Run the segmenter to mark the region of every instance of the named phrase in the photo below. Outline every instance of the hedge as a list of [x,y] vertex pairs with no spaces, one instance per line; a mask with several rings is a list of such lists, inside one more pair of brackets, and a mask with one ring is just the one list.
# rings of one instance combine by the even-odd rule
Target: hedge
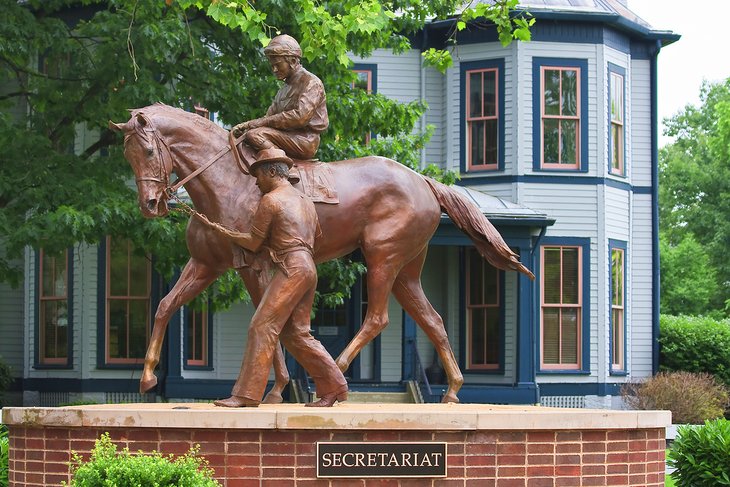
[[730,387],[730,320],[726,319],[720,321],[705,317],[676,316],[662,315],[660,319],[660,370],[667,371],[705,372],[714,375],[717,380]]

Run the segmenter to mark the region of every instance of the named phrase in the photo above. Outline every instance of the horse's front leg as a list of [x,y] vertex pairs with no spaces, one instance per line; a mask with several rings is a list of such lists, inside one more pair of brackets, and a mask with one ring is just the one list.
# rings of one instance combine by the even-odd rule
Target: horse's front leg
[[[270,404],[281,403],[283,400],[282,394],[290,380],[281,344],[278,344],[275,350],[273,363],[275,380],[274,385],[264,398],[263,403]],[[244,282],[254,305],[257,307],[270,280],[271,275],[266,265],[269,262],[263,263],[265,270],[256,272],[249,267],[238,268],[237,270]]]
[[157,378],[154,373],[154,369],[159,362],[162,345],[165,333],[170,317],[182,306],[198,295],[220,275],[222,271],[207,266],[191,257],[185,266],[177,282],[172,289],[161,301],[157,308],[152,335],[147,349],[142,376],[140,380],[140,393],[145,393],[157,385]]

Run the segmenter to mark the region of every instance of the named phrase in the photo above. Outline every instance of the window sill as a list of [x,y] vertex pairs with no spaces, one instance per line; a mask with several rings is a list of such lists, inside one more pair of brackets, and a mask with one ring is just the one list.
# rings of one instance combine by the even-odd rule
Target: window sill
[[475,368],[471,369],[463,369],[463,374],[468,375],[504,375],[504,368],[501,367],[496,369],[479,369]]
[[33,370],[73,370],[73,365],[67,364],[44,364],[38,363],[33,365]]
[[184,365],[182,370],[197,371],[211,371],[215,370],[213,366],[207,365]]
[[497,173],[502,172],[505,170],[495,165],[494,166],[474,167],[468,167],[463,175],[474,174],[493,173]]
[[550,369],[548,370],[538,370],[536,373],[539,375],[569,375],[586,376],[590,375],[590,371],[586,370],[557,369],[554,370]]
[[102,363],[97,365],[97,369],[104,370],[142,370],[144,366],[142,363],[136,364],[131,363],[127,364],[117,363]]
[[533,166],[533,172],[538,173],[554,173],[561,174],[565,173],[586,174],[588,173],[588,168],[584,168],[568,167],[564,168],[552,167],[545,167]]
[[609,373],[610,376],[623,377],[629,376],[628,371],[620,370],[615,370],[617,371],[611,370]]

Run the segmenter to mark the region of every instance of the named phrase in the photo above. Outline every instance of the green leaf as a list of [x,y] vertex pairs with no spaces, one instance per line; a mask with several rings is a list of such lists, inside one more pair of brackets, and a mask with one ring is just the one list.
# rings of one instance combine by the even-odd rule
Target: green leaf
[[259,41],[262,47],[265,47],[270,43],[271,39],[265,32],[261,31],[257,34],[257,38]]
[[434,67],[442,73],[445,73],[447,69],[453,65],[453,60],[449,51],[445,50],[438,50],[434,48],[430,48],[423,52],[422,55],[424,59],[424,65]]
[[521,41],[529,41],[531,38],[531,34],[529,29],[522,28],[518,28],[513,31],[513,34],[515,38]]

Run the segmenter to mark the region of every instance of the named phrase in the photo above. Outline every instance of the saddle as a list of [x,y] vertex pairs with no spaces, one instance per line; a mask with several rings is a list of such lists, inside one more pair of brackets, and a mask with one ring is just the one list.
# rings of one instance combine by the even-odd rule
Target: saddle
[[[294,164],[290,171],[289,179],[293,186],[307,196],[315,203],[338,204],[339,200],[335,186],[332,171],[328,164],[314,159],[301,160],[293,159]],[[243,143],[243,136],[236,139],[231,132],[229,136],[232,151],[240,169],[246,174],[250,174],[249,168],[251,163],[255,160],[254,152],[247,144]]]
[[314,203],[337,204],[339,203],[338,195],[334,183],[332,172],[329,164],[315,160],[294,160],[294,165],[290,170],[290,180],[292,180],[292,174],[298,175],[299,181],[295,183],[292,182],[293,186],[311,199]]

